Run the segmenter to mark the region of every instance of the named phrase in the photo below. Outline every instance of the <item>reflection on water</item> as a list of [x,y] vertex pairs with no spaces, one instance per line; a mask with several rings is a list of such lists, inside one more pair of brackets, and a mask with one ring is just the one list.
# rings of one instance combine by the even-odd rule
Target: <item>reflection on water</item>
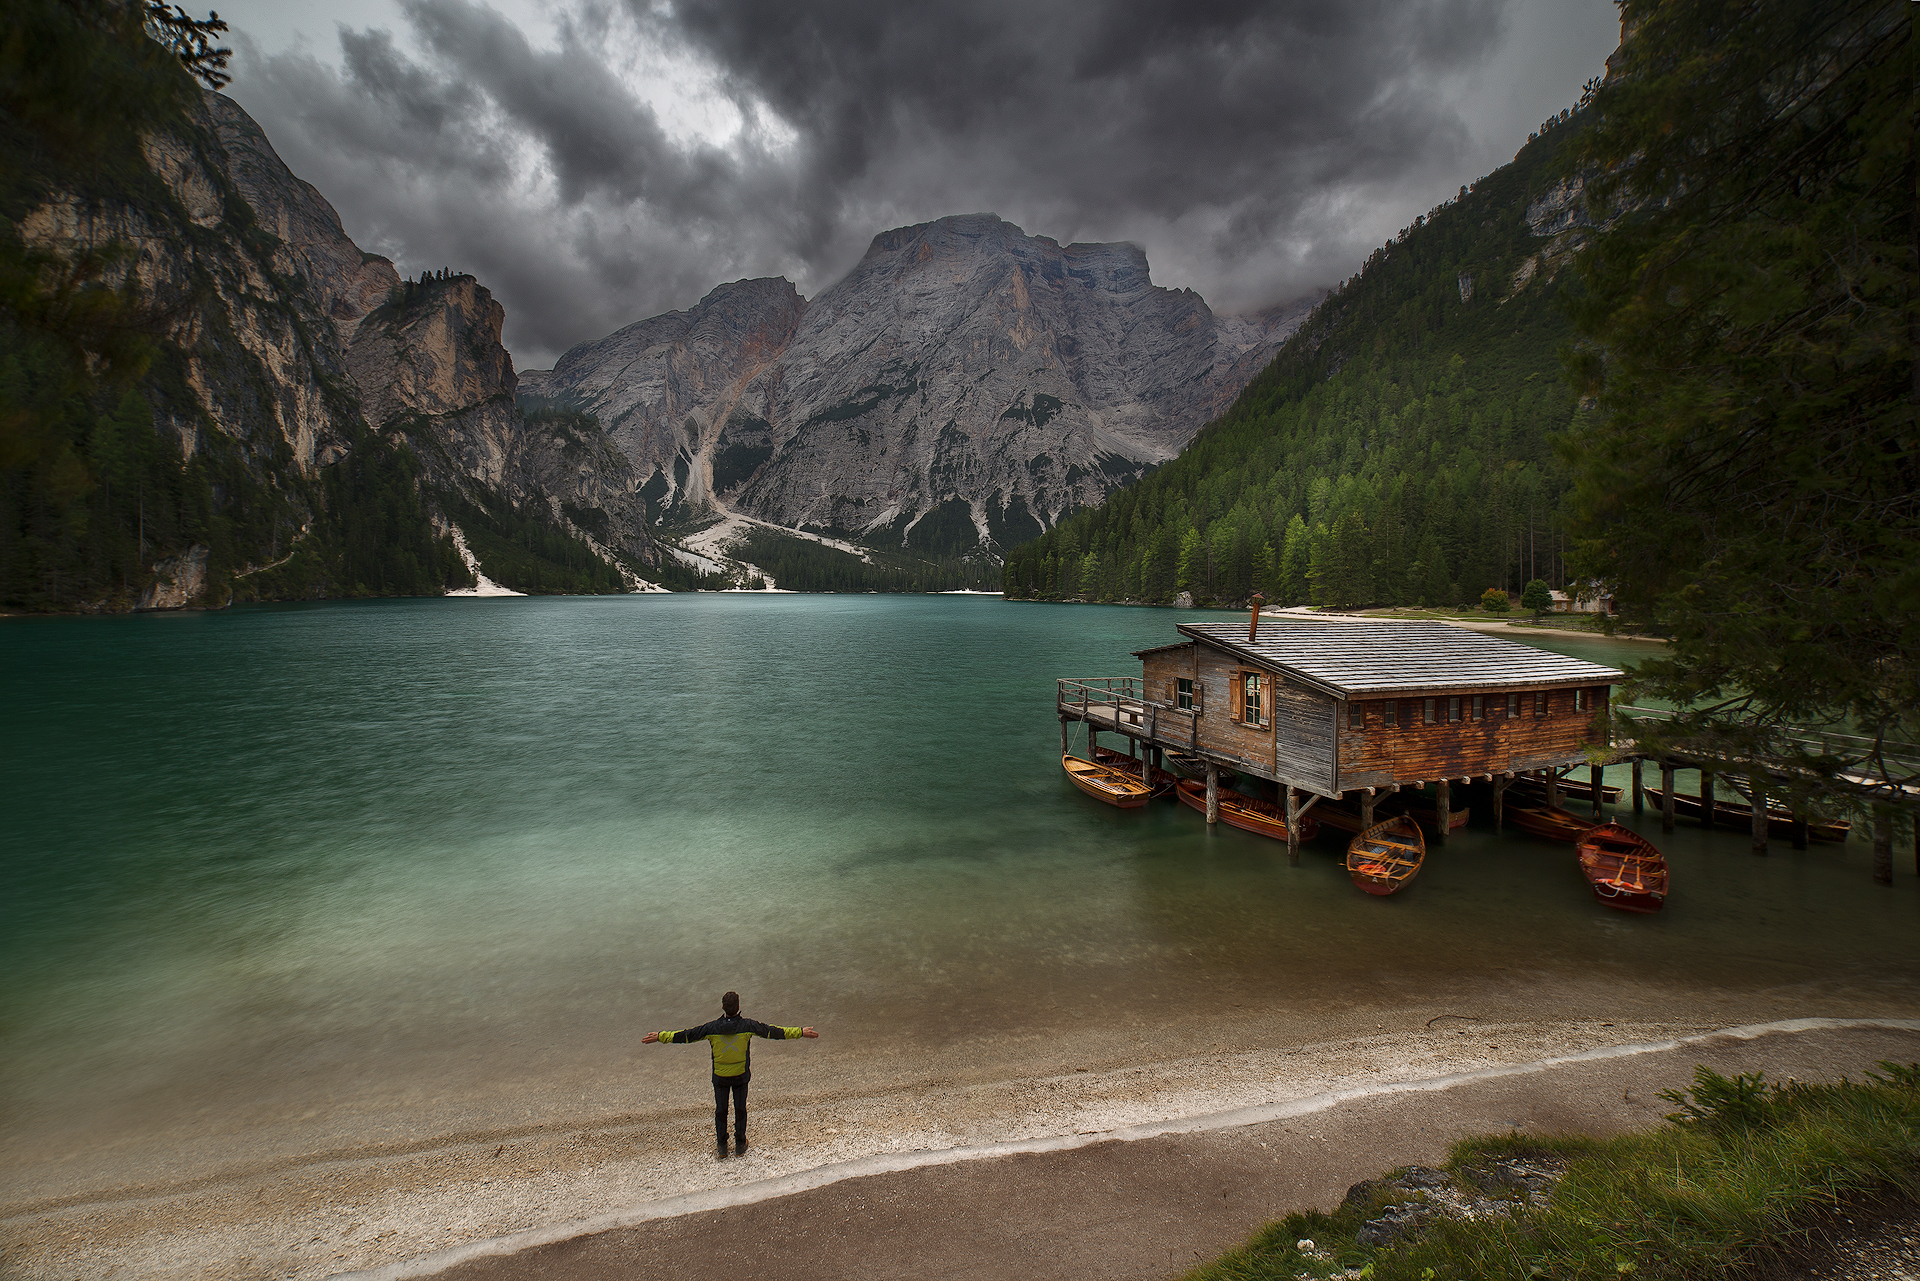
[[[1593,903],[1566,847],[1475,826],[1435,850],[1412,888],[1381,901],[1348,883],[1331,834],[1287,867],[1283,847],[1164,803],[1126,814],[1084,798],[1060,776],[1053,678],[1138,671],[1128,652],[1170,637],[1173,611],[1019,604],[974,598],[659,596],[326,604],[149,618],[10,620],[1,630],[11,807],[0,930],[11,1150],[35,1160],[138,1143],[127,1137],[314,1126],[295,1146],[447,1130],[558,1106],[582,1114],[652,1105],[630,1063],[636,1031],[703,1019],[714,992],[737,986],[764,1017],[832,1025],[879,1076],[972,1032],[1046,1036],[1065,1018],[1140,1027],[1256,1001],[1301,1014],[1396,1001],[1475,980],[1615,982],[1624,994],[1671,984],[1749,991],[1819,980],[1843,992],[1912,985],[1910,878],[1892,892],[1870,885],[1862,843],[1752,860],[1739,836],[1641,823],[1673,861],[1675,893],[1661,916],[1626,918]],[[1633,642],[1550,637],[1547,647],[1621,667],[1646,650]]]

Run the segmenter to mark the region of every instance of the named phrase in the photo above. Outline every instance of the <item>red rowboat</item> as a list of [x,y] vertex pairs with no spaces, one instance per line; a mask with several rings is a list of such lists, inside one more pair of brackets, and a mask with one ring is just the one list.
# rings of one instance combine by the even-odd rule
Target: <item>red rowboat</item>
[[1323,826],[1357,835],[1367,826],[1362,821],[1359,807],[1355,802],[1323,798],[1314,806],[1313,815]]
[[[1715,822],[1730,829],[1744,831],[1751,829],[1751,803],[1715,798]],[[1807,830],[1809,840],[1824,842],[1843,842],[1849,837],[1851,823],[1847,820],[1809,820]],[[1793,836],[1793,815],[1787,808],[1768,802],[1766,811],[1769,835],[1785,839]],[[1698,818],[1702,808],[1700,796],[1676,791],[1674,797],[1675,815]],[[1656,785],[1643,788],[1648,805],[1656,811],[1664,805],[1664,790]]]
[[1355,837],[1349,842],[1346,864],[1354,884],[1367,893],[1379,896],[1390,895],[1412,880],[1422,865],[1425,853],[1424,838],[1417,823],[1405,815],[1398,815],[1377,823]]
[[1614,822],[1593,828],[1576,842],[1580,866],[1599,902],[1615,909],[1643,913],[1659,912],[1668,893],[1669,871],[1663,856],[1655,846],[1635,832]]
[[1539,804],[1518,803],[1508,798],[1504,805],[1504,820],[1533,834],[1550,839],[1573,842],[1598,825],[1591,820],[1582,818],[1563,809]]
[[[1096,763],[1121,771],[1137,779],[1141,777],[1146,768],[1146,761],[1142,758],[1131,757],[1125,753],[1096,745],[1093,758]],[[1169,789],[1178,781],[1177,776],[1163,769],[1153,768],[1151,772],[1151,785],[1158,795],[1162,789]]]
[[1121,808],[1136,808],[1146,805],[1152,795],[1151,789],[1136,775],[1068,754],[1062,754],[1063,768],[1074,785],[1089,796]]
[[[1221,789],[1217,794],[1220,820],[1246,831],[1284,841],[1288,835],[1284,810],[1269,802],[1248,797],[1240,793]],[[1206,809],[1206,788],[1204,782],[1184,778],[1177,784],[1176,795],[1181,802],[1204,814]],[[1319,824],[1309,815],[1300,822],[1300,839],[1312,840],[1318,834]]]
[[[1413,792],[1403,804],[1404,813],[1412,817],[1425,827],[1438,831],[1438,807],[1433,798]],[[1467,825],[1472,811],[1464,808],[1450,811],[1448,830],[1457,830]]]

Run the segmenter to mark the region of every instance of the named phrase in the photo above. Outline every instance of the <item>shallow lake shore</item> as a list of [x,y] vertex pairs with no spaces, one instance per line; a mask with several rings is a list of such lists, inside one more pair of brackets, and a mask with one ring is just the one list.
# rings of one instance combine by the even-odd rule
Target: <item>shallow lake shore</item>
[[13,1206],[0,1221],[6,1273],[26,1281],[80,1275],[170,1279],[275,1276],[310,1280],[396,1262],[453,1246],[593,1217],[675,1197],[745,1185],[864,1158],[1097,1133],[1507,1065],[1527,1064],[1608,1047],[1696,1035],[1725,1025],[1710,1021],[1496,1021],[1440,1013],[1423,1022],[1400,1010],[1375,1034],[1287,1046],[1219,1045],[1199,1054],[1124,1059],[1038,1076],[918,1081],[910,1088],[879,1093],[782,1088],[787,1074],[769,1064],[756,1086],[751,1149],[746,1159],[714,1160],[700,1080],[687,1081],[690,1107],[661,1114],[610,1117],[598,1125],[527,1128],[515,1134],[449,1136],[395,1151],[335,1151],[314,1158],[130,1189],[71,1192],[57,1205]]

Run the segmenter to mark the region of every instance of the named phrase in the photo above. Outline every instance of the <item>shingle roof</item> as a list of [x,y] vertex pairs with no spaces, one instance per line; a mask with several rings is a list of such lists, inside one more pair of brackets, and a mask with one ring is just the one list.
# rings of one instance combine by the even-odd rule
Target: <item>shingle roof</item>
[[1292,622],[1261,619],[1257,640],[1249,644],[1245,622],[1182,624],[1179,632],[1288,673],[1339,698],[1450,688],[1533,687],[1615,684],[1625,678],[1621,671],[1477,632],[1433,622]]

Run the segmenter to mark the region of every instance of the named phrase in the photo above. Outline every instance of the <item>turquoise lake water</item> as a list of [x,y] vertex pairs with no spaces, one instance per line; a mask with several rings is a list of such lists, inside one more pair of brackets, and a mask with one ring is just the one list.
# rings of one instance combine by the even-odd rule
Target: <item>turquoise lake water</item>
[[[0,921],[9,1201],[75,1182],[171,1176],[248,1147],[282,1154],[409,1140],[555,1115],[586,1122],[665,1104],[628,1068],[639,1032],[704,1021],[723,987],[746,993],[748,1014],[830,1030],[808,1071],[879,1083],[929,1062],[995,1071],[983,1032],[1005,1039],[1009,1063],[1045,1060],[1037,1045],[1087,1025],[1118,1046],[1254,1004],[1303,1037],[1412,1003],[1470,997],[1517,1016],[1632,1016],[1674,993],[1817,1015],[1906,1009],[1919,985],[1911,856],[1892,891],[1870,885],[1865,842],[1751,859],[1741,835],[1643,825],[1674,862],[1674,898],[1660,918],[1623,917],[1593,903],[1566,847],[1474,827],[1437,852],[1407,893],[1382,901],[1355,892],[1328,837],[1289,868],[1282,845],[1203,822],[1171,803],[1127,814],[1083,798],[1061,777],[1053,679],[1139,672],[1128,652],[1173,638],[1174,610],[1010,603],[977,597],[679,595],[332,603],[130,618],[8,619],[0,627],[8,801]],[[1643,652],[1629,642],[1551,638],[1546,647],[1617,665]]]

